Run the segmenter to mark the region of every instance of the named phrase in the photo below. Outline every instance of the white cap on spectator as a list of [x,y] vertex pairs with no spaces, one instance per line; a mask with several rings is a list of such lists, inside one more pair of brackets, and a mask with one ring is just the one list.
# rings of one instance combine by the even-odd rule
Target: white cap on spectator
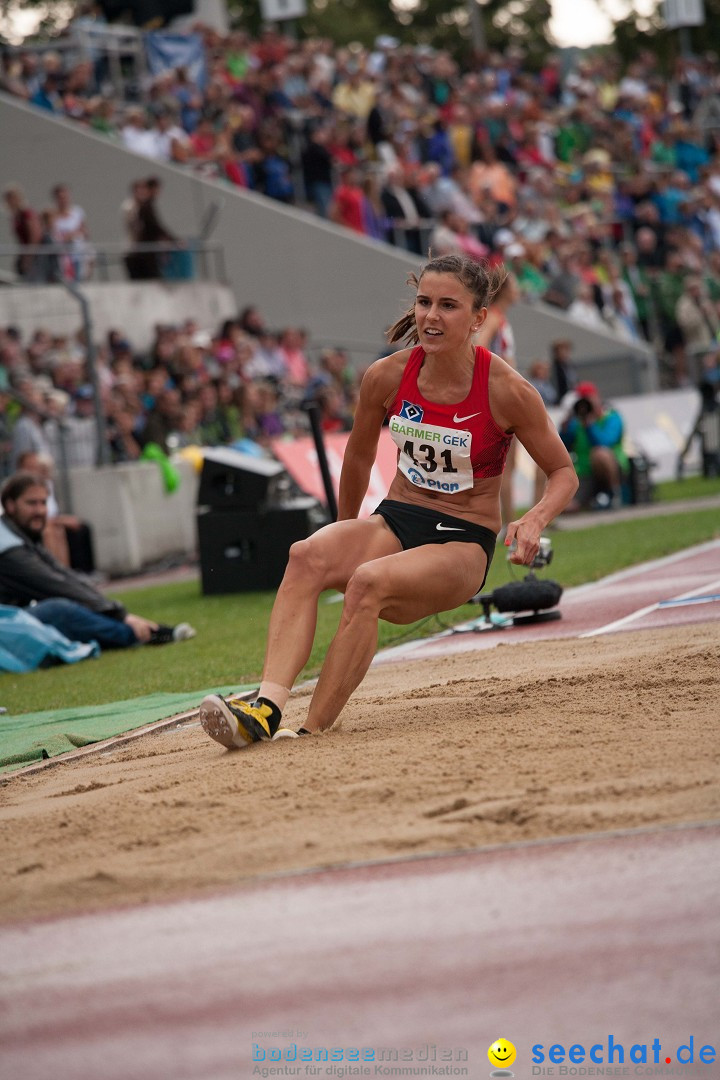
[[66,392],[59,388],[55,388],[45,394],[45,399],[47,403],[55,406],[60,410],[65,410],[70,402],[70,395]]
[[513,243],[516,239],[515,234],[510,229],[502,228],[496,232],[493,239],[495,247],[505,247]]

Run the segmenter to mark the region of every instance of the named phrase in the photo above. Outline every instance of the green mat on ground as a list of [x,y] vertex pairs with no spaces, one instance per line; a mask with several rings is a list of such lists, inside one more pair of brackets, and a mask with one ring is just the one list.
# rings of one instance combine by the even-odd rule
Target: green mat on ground
[[0,716],[0,773],[12,771],[32,763],[63,754],[74,749],[94,743],[194,709],[206,694],[213,692],[241,694],[255,689],[257,683],[249,686],[236,686],[190,693],[156,693],[134,699],[100,705],[47,711],[13,716]]

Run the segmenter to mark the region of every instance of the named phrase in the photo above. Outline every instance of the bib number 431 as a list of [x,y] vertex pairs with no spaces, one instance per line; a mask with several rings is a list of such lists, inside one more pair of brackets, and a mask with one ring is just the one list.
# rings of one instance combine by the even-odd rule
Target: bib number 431
[[406,440],[403,450],[415,465],[420,467],[428,473],[432,473],[440,468],[437,458],[442,458],[443,464],[441,472],[446,473],[457,473],[458,469],[453,465],[451,449],[445,449],[438,454],[435,446],[428,443],[422,443],[417,446],[417,453],[420,457],[416,456],[416,450],[415,443],[411,440]]

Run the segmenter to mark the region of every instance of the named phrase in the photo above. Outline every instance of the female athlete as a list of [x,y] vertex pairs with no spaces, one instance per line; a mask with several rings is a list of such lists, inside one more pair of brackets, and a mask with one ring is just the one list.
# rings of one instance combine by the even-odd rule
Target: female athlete
[[[513,547],[510,562],[526,566],[534,561],[543,529],[568,505],[578,486],[571,460],[535,388],[499,356],[471,343],[506,275],[503,269],[489,269],[467,256],[449,255],[431,259],[411,282],[417,288],[414,304],[388,332],[389,341],[413,344],[373,363],[365,374],[341,472],[338,520],[291,547],[288,565],[272,610],[261,685],[254,703],[210,694],[200,706],[200,723],[208,735],[228,748],[291,733],[279,725],[294,682],[309,658],[315,633],[318,600],[322,591],[335,588],[345,594],[340,625],[326,655],[301,734],[313,734],[331,726],[366,673],[376,650],[379,618],[403,625],[466,603],[483,586],[500,526],[500,489],[504,465],[513,437],[520,441],[548,479],[542,498],[521,517],[508,523],[504,545]],[[369,518],[358,520],[385,419],[398,450],[397,470],[387,495]]]

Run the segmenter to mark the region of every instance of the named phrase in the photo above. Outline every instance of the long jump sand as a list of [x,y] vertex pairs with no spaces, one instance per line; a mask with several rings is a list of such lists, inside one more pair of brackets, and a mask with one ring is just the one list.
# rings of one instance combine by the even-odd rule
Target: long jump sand
[[[207,738],[194,720],[105,752],[11,779],[0,790],[1,921],[204,894],[263,874],[617,829],[712,820],[720,817],[719,622],[615,634],[582,640],[566,639],[507,645],[430,660],[389,663],[374,667],[345,710],[340,726],[323,736],[260,745],[230,754]],[[293,694],[286,716],[290,727],[302,723],[310,690]]]

